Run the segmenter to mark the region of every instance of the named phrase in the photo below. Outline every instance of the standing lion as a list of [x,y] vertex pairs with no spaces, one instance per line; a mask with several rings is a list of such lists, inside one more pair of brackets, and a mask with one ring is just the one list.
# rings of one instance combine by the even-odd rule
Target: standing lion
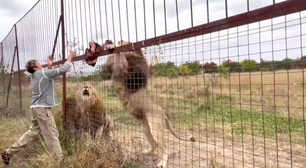
[[[168,156],[165,139],[163,138],[165,133],[165,128],[170,130],[171,133],[177,138],[181,140],[194,142],[196,140],[194,138],[186,139],[180,138],[174,131],[170,123],[165,114],[165,110],[160,106],[155,103],[151,97],[147,89],[148,77],[148,67],[147,62],[141,50],[136,50],[138,51],[124,52],[112,54],[107,60],[106,65],[107,70],[111,73],[112,77],[113,84],[125,110],[129,112],[135,118],[142,121],[144,126],[144,133],[149,141],[150,147],[149,149],[142,152],[145,154],[150,154],[154,152],[160,146],[162,153],[157,155],[162,159],[156,166],[166,168],[167,164]],[[119,41],[118,44],[119,46],[131,43],[124,41]]]

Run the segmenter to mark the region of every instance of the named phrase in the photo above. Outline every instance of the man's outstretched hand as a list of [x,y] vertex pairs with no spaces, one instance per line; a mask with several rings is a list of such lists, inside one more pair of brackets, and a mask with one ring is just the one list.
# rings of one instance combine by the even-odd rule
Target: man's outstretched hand
[[74,52],[70,52],[70,54],[67,59],[67,62],[71,62],[69,63],[73,62],[73,58],[76,57],[77,53],[73,51]]
[[53,62],[54,58],[51,56],[49,56],[47,61],[48,69],[51,69],[52,67]]

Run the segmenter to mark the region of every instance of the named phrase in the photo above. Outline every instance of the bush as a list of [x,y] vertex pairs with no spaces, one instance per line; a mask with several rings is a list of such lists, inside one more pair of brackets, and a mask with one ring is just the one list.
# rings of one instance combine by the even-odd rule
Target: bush
[[179,67],[179,74],[183,76],[189,75],[191,72],[191,71],[188,67],[187,65],[182,65],[180,66]]
[[202,68],[201,64],[197,61],[195,61],[190,63],[188,62],[187,62],[183,64],[178,67],[172,62],[162,63],[152,66],[151,65],[149,70],[151,75],[158,76],[163,76],[171,78],[176,77],[182,75],[182,76],[191,75],[197,75],[201,72]]
[[99,65],[96,69],[94,76],[100,78],[98,79],[107,80],[111,78],[111,75],[106,68],[106,64],[102,64],[104,65]]
[[167,75],[166,76],[170,78],[178,77],[179,75],[179,70],[178,72],[177,68],[171,68],[167,70]]
[[226,65],[222,65],[218,67],[218,70],[221,76],[226,77],[228,77],[230,73],[230,71],[229,67],[225,66]]
[[250,72],[254,72],[259,70],[258,63],[254,60],[249,60],[247,59],[241,62],[240,63],[240,64],[242,67],[244,71]]
[[187,62],[184,64],[182,65],[187,65],[188,69],[189,71],[190,69],[189,75],[197,75],[201,72],[202,68],[201,64],[197,61],[194,61],[190,63],[188,62]]
[[168,63],[163,63],[157,64],[153,66],[152,67],[153,71],[154,70],[153,74],[155,74],[155,76],[160,76],[171,77],[178,76],[179,74],[179,73],[178,69],[173,62],[166,62]]

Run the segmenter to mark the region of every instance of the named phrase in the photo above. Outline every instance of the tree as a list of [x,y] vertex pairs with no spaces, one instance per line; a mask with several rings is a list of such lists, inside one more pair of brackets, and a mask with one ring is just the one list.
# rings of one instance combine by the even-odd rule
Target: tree
[[296,61],[292,60],[294,59],[288,58],[286,58],[281,61],[282,63],[280,69],[293,69],[295,67]]
[[306,68],[306,56],[302,56],[299,61],[298,63],[298,67],[301,68]]
[[192,71],[189,69],[187,65],[180,65],[179,68],[179,74],[183,76],[189,75]]
[[224,65],[220,65],[218,68],[218,70],[221,76],[226,77],[228,77],[230,73],[230,71],[229,67],[228,67],[223,64]]
[[167,76],[173,74],[178,74],[179,71],[176,65],[172,62],[168,61],[167,63],[160,63],[153,66],[152,65],[152,70],[153,68],[155,72],[152,72],[157,76]]
[[102,64],[104,65],[98,65],[95,71],[94,76],[98,77],[98,78],[103,80],[107,80],[111,78],[111,73],[109,73],[106,67],[106,64]]
[[259,70],[258,64],[255,60],[251,60],[245,59],[244,61],[240,62],[240,64],[244,70],[245,71],[250,72],[254,72]]
[[228,67],[230,72],[241,72],[242,70],[242,68],[240,64],[238,63],[240,62],[236,62],[230,61],[229,60],[222,63],[222,65],[226,67]]
[[218,67],[216,63],[212,62],[210,63],[206,62],[202,67],[203,68],[203,72],[206,73],[213,73],[218,72]]
[[192,62],[187,62],[184,64],[182,65],[186,65],[190,71],[189,75],[198,75],[201,71],[202,68],[200,63],[198,62],[200,61],[194,61]]

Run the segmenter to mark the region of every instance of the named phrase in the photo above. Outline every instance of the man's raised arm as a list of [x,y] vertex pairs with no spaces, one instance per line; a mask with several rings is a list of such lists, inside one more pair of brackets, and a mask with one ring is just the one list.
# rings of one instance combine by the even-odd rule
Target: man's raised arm
[[76,55],[76,53],[74,52],[72,52],[67,59],[67,61],[61,66],[57,68],[53,69],[43,69],[42,72],[45,78],[50,79],[54,78],[55,77],[60,76],[64,74],[71,68],[72,64],[72,60]]

